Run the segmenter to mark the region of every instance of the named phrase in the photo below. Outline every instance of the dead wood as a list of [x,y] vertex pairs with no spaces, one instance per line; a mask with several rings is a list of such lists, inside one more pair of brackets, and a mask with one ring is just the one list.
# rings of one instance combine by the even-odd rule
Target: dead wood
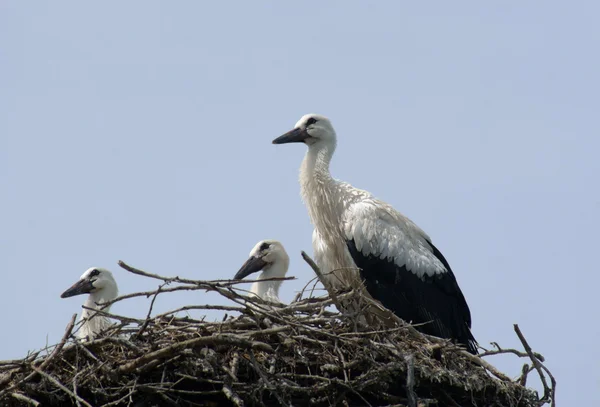
[[[515,380],[508,378],[479,356],[473,356],[447,341],[419,334],[411,325],[400,322],[393,327],[366,327],[355,324],[356,315],[338,313],[332,306],[359,294],[354,291],[315,297],[300,293],[291,305],[270,304],[249,296],[238,286],[247,282],[226,280],[204,281],[148,273],[120,262],[122,268],[142,277],[160,280],[156,291],[127,294],[112,302],[147,296],[150,302],[146,319],[138,319],[99,312],[115,321],[115,325],[91,342],[72,341],[74,318],[68,325],[63,338],[56,346],[29,355],[21,360],[0,361],[0,406],[163,406],[298,406],[303,405],[326,406],[444,406],[448,405],[528,407],[554,403],[556,384],[541,355],[533,351],[516,325],[515,330],[525,350],[502,349],[497,343],[494,350],[483,352],[483,356],[503,354],[526,358],[531,365],[525,365],[521,376]],[[215,291],[236,305],[188,305],[152,316],[154,303],[158,296],[188,290]],[[235,314],[217,322],[177,315],[181,311],[215,309]],[[545,390],[543,396],[525,386],[528,374],[535,369]],[[320,278],[320,271],[308,256],[302,254]]]

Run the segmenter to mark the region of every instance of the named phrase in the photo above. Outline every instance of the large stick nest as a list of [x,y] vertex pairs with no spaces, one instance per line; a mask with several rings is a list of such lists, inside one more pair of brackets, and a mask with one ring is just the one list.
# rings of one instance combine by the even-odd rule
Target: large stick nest
[[[482,355],[510,353],[518,357],[527,357],[532,366],[525,364],[521,377],[514,381],[501,374],[482,358],[474,356],[447,342],[423,336],[406,324],[389,329],[374,330],[356,323],[357,317],[332,311],[333,302],[359,295],[352,291],[331,296],[305,298],[302,292],[291,305],[273,306],[247,296],[231,281],[200,281],[164,277],[139,271],[121,263],[128,271],[164,281],[156,291],[126,295],[114,301],[140,296],[152,298],[148,317],[141,320],[103,313],[116,321],[115,326],[93,341],[69,341],[77,327],[74,315],[60,343],[19,360],[0,362],[0,406],[224,406],[228,405],[269,406],[428,406],[540,406],[554,400],[554,380],[543,364],[542,356],[533,352],[516,326],[526,351],[497,348]],[[181,290],[213,290],[236,304],[231,306],[189,306],[151,317],[154,301],[158,295]],[[190,309],[220,309],[236,316],[226,316],[220,323],[176,316]],[[544,396],[526,387],[527,373],[537,370],[544,385]],[[552,386],[546,385],[546,376],[552,381]]]

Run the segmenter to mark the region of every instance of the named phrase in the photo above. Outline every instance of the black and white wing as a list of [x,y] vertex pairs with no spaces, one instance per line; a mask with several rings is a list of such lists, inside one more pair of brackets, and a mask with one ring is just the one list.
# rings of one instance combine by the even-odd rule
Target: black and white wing
[[347,247],[357,267],[361,269],[361,276],[370,295],[403,320],[417,324],[424,324],[416,328],[424,333],[443,338],[452,339],[461,344],[465,345],[470,352],[476,353],[476,342],[470,330],[471,324],[470,310],[448,263],[441,253],[431,242],[428,236],[413,223],[386,204],[375,200],[368,200],[353,204],[345,213],[343,227]]

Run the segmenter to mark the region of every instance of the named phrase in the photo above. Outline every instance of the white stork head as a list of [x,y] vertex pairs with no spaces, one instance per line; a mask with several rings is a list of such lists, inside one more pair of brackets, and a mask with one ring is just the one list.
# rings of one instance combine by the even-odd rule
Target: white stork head
[[250,253],[248,260],[242,266],[233,279],[241,279],[253,273],[263,270],[260,278],[269,278],[284,277],[287,272],[289,264],[289,257],[283,246],[279,241],[273,240],[264,240],[257,243]]
[[83,294],[90,294],[90,298],[94,300],[93,302],[102,302],[114,300],[118,295],[118,286],[111,272],[105,268],[92,267],[85,271],[77,282],[64,292],[61,295],[61,299]]
[[[106,317],[89,309],[100,309],[99,304],[114,300],[118,295],[118,289],[117,284],[111,272],[105,269],[96,267],[93,267],[86,270],[77,282],[67,290],[61,294],[61,298],[65,298],[83,294],[90,294],[83,305],[87,308],[83,308],[80,319],[83,323],[77,333],[78,338],[85,340],[93,340],[97,334],[101,332],[111,325],[110,320]],[[111,306],[105,306],[102,311],[109,312]]]
[[[279,241],[273,240],[264,240],[257,243],[250,253],[249,257],[236,274],[234,279],[241,279],[251,274],[263,270],[258,279],[264,279],[281,277],[285,277],[289,266],[289,257],[283,246]],[[262,299],[273,302],[280,302],[278,295],[280,285],[283,281],[258,281],[253,284],[250,291]]]
[[313,146],[317,147],[325,145],[335,146],[336,142],[336,133],[329,119],[323,115],[315,114],[306,114],[298,121],[292,130],[273,140],[272,144],[282,144],[298,142],[302,142],[306,144],[311,148]]

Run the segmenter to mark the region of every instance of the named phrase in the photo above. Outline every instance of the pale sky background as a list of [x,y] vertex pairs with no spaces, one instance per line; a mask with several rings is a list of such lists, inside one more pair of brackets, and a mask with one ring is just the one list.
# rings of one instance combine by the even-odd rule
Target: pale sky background
[[[90,265],[113,269],[122,293],[154,288],[157,283],[127,273],[115,264],[119,259],[152,272],[201,279],[232,278],[256,242],[267,237],[282,240],[292,258],[290,273],[299,280],[283,285],[282,298],[288,302],[313,274],[299,256],[300,249],[312,253],[310,221],[299,196],[298,171],[305,146],[271,146],[271,140],[291,128],[304,113],[315,112],[329,115],[337,131],[339,145],[332,167],[333,174],[386,200],[421,226],[449,260],[472,311],[474,335],[484,347],[494,340],[507,347],[520,346],[511,324],[518,323],[534,349],[544,354],[557,379],[559,406],[592,405],[600,401],[597,246],[600,223],[599,161],[600,138],[600,3],[592,1],[468,2],[198,2],[56,3],[1,1],[0,6],[0,224],[1,312],[0,359],[16,358],[59,339],[72,313],[79,312],[84,298],[58,298]],[[163,311],[187,304],[213,302],[219,299],[199,293],[164,295],[154,309]],[[113,308],[114,313],[144,317],[149,300],[121,302]],[[525,360],[504,357],[488,360],[515,378]]]

